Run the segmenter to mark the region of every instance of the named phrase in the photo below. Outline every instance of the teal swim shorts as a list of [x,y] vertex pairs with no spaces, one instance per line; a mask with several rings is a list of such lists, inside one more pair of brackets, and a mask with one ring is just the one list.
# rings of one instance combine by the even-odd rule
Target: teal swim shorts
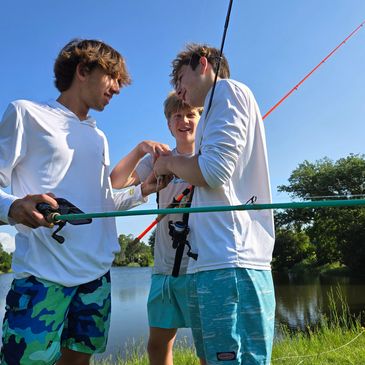
[[191,275],[181,275],[175,278],[169,275],[152,274],[151,286],[147,304],[149,325],[151,327],[164,328],[168,329],[177,328],[185,328],[190,327],[190,319],[187,300],[188,283]]
[[198,356],[203,359],[209,364],[219,364],[226,363],[232,365],[269,365],[271,356],[274,331],[275,305],[275,298],[271,271],[256,270],[241,268],[230,268],[200,272],[191,275],[189,294],[189,305],[194,341]]

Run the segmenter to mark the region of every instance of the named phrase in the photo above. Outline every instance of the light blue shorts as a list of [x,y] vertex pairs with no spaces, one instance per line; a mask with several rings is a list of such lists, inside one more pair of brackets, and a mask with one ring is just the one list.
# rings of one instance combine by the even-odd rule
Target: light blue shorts
[[148,312],[149,326],[153,327],[170,329],[175,328],[185,328],[190,327],[190,319],[187,300],[188,283],[191,275],[181,275],[175,278],[169,275],[152,274],[151,286],[147,304]]
[[274,331],[275,303],[275,297],[271,272],[267,271],[237,268],[199,272],[190,276],[189,291],[189,307],[194,340],[198,356],[206,360],[209,365],[221,363],[247,365],[269,365],[271,356]]

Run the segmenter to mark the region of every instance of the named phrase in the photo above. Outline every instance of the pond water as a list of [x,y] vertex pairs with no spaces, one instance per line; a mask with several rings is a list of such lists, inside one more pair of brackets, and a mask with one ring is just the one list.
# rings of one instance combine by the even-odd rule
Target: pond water
[[[358,314],[365,309],[365,280],[342,277],[334,277],[326,278],[308,275],[299,277],[284,275],[274,275],[277,306],[276,317],[277,337],[280,337],[279,324],[287,324],[290,328],[304,330],[309,325],[315,325],[319,320],[321,311],[328,312],[328,294],[332,290],[336,298],[339,289],[348,304],[352,313]],[[150,282],[151,268],[133,268],[124,267],[120,268],[112,268],[112,310],[110,334],[107,351],[98,358],[119,354],[124,356],[127,346],[133,343],[144,345],[148,336],[148,327],[146,305]],[[11,284],[12,274],[0,275],[0,321],[3,319],[6,294]],[[178,339],[193,343],[189,329],[178,330]]]

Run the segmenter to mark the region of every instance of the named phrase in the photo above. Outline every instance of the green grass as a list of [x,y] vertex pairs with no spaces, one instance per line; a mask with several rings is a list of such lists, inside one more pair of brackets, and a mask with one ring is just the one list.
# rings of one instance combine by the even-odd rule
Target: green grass
[[[308,328],[307,333],[299,332],[293,332],[285,328],[281,328],[283,335],[279,341],[275,342],[272,357],[272,365],[365,365],[365,329],[361,325],[361,317],[354,318],[350,313],[342,292],[339,287],[335,291],[331,291],[329,295],[330,305],[330,313],[328,317],[323,316],[321,322],[317,327],[312,329]],[[126,354],[125,359],[120,358],[115,361],[110,359],[95,361],[93,365],[148,365],[148,360],[143,345],[133,345],[127,347],[132,350]],[[199,362],[195,355],[194,349],[188,346],[186,342],[180,342],[175,346],[174,355],[174,365],[199,365]]]

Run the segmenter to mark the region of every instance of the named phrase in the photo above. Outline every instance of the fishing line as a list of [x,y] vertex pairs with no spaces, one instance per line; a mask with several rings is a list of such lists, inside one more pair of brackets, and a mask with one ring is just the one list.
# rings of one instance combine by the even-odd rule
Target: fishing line
[[316,357],[322,356],[322,355],[330,353],[335,352],[349,345],[362,335],[363,335],[365,331],[364,329],[359,333],[352,339],[348,342],[336,348],[319,353],[311,355],[300,355],[286,356],[270,360],[273,362],[276,361],[284,361],[294,359],[300,359]]

